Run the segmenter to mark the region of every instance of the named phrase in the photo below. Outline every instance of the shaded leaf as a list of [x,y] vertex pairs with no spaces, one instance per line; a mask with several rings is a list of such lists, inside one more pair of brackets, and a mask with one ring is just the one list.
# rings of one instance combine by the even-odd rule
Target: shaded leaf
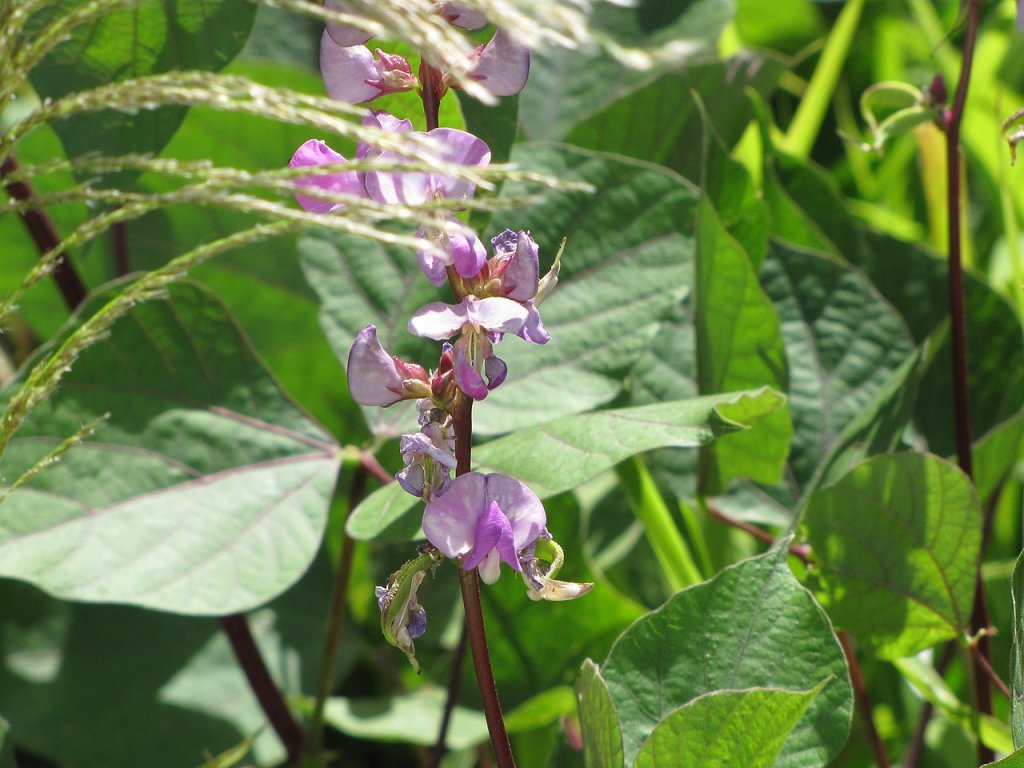
[[236,612],[259,605],[291,585],[309,565],[319,545],[339,461],[333,440],[291,403],[255,357],[222,305],[195,286],[173,287],[170,301],[140,305],[115,325],[109,338],[88,351],[69,374],[56,395],[36,408],[4,455],[6,477],[14,478],[88,420],[112,414],[97,433],[24,486],[11,493],[0,508],[0,574],[26,580],[66,599],[128,603],[182,613],[213,614]]
[[[42,98],[54,98],[124,79],[176,70],[199,69],[219,71],[243,48],[256,12],[256,5],[245,0],[139,0],[133,3],[113,8],[75,29],[70,38],[53,50],[31,73],[32,84]],[[108,111],[75,116],[54,126],[70,157],[92,151],[119,154],[134,152],[159,152],[183,120],[186,111],[179,107],[129,113]],[[38,31],[41,24],[63,16],[86,3],[82,0],[52,0],[41,17],[34,18],[31,29]]]
[[819,596],[836,623],[853,633],[860,642],[884,658],[907,657],[943,640],[955,638],[968,627],[980,547],[981,520],[977,497],[968,478],[952,464],[937,457],[918,454],[889,454],[866,460],[833,485],[812,494],[803,518],[808,538],[818,560]]

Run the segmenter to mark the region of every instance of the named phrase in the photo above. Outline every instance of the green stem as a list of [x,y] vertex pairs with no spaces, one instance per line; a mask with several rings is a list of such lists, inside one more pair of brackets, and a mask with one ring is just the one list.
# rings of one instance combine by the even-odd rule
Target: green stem
[[616,470],[628,501],[642,524],[671,590],[675,592],[704,580],[687,544],[679,532],[672,515],[646,467],[638,457],[634,457],[617,465]]
[[806,159],[809,155],[837,85],[842,68],[851,46],[864,6],[864,0],[848,0],[841,11],[829,36],[815,71],[782,143],[782,149],[800,159]]

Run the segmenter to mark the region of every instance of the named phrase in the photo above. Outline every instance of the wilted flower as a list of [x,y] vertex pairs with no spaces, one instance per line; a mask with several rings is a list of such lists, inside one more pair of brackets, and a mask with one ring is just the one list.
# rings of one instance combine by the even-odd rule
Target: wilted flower
[[519,552],[534,544],[539,537],[545,535],[546,516],[543,506],[537,496],[521,482],[507,475],[472,472],[456,477],[446,493],[427,504],[423,519],[423,530],[431,544],[448,557],[460,560],[461,567],[466,570],[477,568],[484,583],[494,583],[500,575],[500,563],[505,562],[516,571],[522,571]]
[[[454,452],[454,434],[450,423],[446,424],[447,415],[439,409],[429,408],[425,415],[438,414],[438,420],[421,417],[421,432],[401,437],[400,450],[406,467],[396,474],[396,478],[403,489],[415,496],[423,498],[428,502],[446,491],[451,481],[451,471],[457,467]],[[430,406],[430,401],[424,400],[420,402]]]

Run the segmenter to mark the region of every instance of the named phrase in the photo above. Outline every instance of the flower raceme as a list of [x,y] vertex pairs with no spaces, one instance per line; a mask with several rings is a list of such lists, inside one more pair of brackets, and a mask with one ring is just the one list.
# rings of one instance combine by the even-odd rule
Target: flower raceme
[[[415,89],[418,82],[405,58],[376,49],[377,60],[365,45],[371,36],[361,29],[347,25],[328,23],[321,39],[320,62],[322,75],[328,95],[338,100],[353,103],[370,101],[382,95]],[[509,96],[519,92],[525,84],[529,75],[530,55],[527,47],[517,42],[502,30],[498,30],[489,43],[477,47],[470,57],[473,64],[465,76],[478,82],[493,96]],[[439,3],[435,6],[446,21],[463,29],[476,29],[486,25],[486,18],[478,11],[449,3]],[[434,80],[432,84],[439,98],[453,83],[452,75],[442,63],[420,69]],[[327,9],[348,12],[348,5],[340,0],[325,0]]]

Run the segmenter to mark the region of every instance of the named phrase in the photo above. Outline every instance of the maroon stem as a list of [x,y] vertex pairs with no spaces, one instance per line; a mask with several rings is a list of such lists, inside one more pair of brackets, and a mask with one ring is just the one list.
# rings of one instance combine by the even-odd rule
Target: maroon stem
[[[973,480],[970,404],[963,280],[961,216],[960,202],[961,192],[961,127],[966,101],[981,14],[981,1],[969,0],[966,4],[967,18],[963,49],[963,63],[952,105],[944,116],[942,127],[946,135],[948,243],[948,298],[951,321],[952,369],[954,396],[956,449],[960,468]],[[980,635],[978,642],[977,654],[973,656],[973,677],[975,706],[980,714],[992,714],[992,694],[990,680],[982,660],[987,664],[991,656],[991,644],[987,636]],[[971,620],[971,634],[976,635],[990,625],[979,561]],[[979,742],[978,751],[979,762],[988,763],[994,759],[993,751]]]
[[[61,240],[49,215],[42,208],[34,208],[21,211],[19,215],[42,256],[60,246]],[[52,275],[69,310],[74,310],[82,303],[87,293],[86,287],[65,253],[58,259]],[[35,196],[29,183],[25,181],[4,181],[5,190],[18,202],[30,202]],[[13,155],[8,155],[0,166],[0,177],[5,177],[18,171],[18,164]]]
[[[497,764],[501,768],[515,768],[515,762],[505,727],[488,651],[479,587],[479,581],[476,569],[466,570],[459,568],[460,584],[466,618],[466,629],[487,724]],[[473,401],[461,393],[452,414],[456,448],[456,477],[469,472],[471,467],[472,408]]]
[[439,124],[439,107],[442,94],[439,90],[441,72],[423,61],[420,66],[419,77],[421,84],[421,95],[427,131],[437,128]]
[[872,707],[863,675],[860,667],[849,635],[845,632],[839,632],[837,636],[846,656],[856,701],[860,709],[868,739],[874,753],[876,765],[880,768],[891,768],[891,764],[883,742],[875,726]]
[[256,645],[245,616],[241,613],[220,617],[220,624],[228,638],[238,662],[246,675],[249,685],[286,751],[288,768],[297,768],[301,757],[304,739],[302,730],[290,712],[279,690],[274,682]]

